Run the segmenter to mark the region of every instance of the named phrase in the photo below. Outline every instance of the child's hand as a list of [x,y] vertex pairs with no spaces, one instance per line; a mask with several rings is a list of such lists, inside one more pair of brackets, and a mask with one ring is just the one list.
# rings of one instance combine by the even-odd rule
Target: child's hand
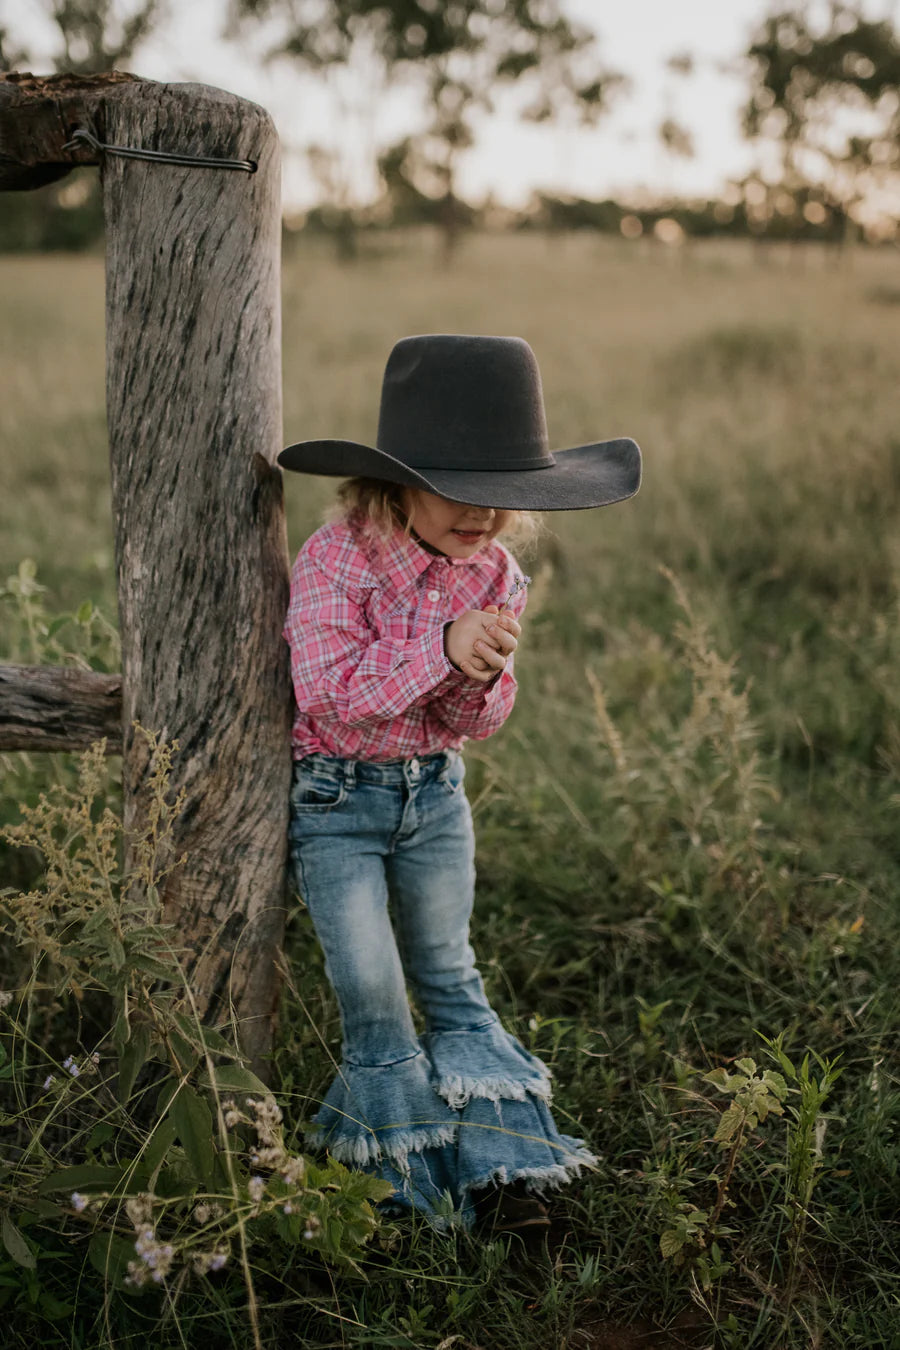
[[[491,669],[486,662],[473,651],[471,659],[471,663],[476,671],[483,671]],[[500,615],[500,608],[495,605],[487,605],[481,613],[492,615]],[[499,650],[498,644],[496,639],[488,638],[489,643]],[[491,626],[490,623],[484,631],[488,632]]]
[[521,628],[511,612],[505,611],[501,614],[496,606],[489,606],[483,611],[469,610],[445,628],[445,650],[450,661],[469,678],[485,684],[494,678],[505,668],[508,657],[515,651]]

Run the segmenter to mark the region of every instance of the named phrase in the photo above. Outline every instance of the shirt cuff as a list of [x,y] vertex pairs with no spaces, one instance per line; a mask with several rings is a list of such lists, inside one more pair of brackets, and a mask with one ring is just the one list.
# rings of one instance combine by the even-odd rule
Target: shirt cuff
[[461,707],[473,711],[489,705],[498,695],[504,676],[512,673],[505,670],[500,671],[489,681],[485,683],[471,680],[460,672],[453,670],[434,693],[450,697],[457,708]]
[[442,687],[446,681],[455,677],[462,680],[467,678],[450,661],[446,653],[444,638],[444,625],[425,633],[417,663],[421,661],[424,670]]

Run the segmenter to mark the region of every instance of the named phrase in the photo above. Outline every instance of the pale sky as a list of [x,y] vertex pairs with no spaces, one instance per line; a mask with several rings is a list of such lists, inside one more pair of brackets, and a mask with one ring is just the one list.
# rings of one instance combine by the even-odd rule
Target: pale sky
[[[592,131],[522,125],[501,105],[497,115],[479,126],[478,144],[467,156],[459,179],[462,194],[478,201],[489,193],[512,205],[521,205],[534,187],[595,197],[635,194],[643,189],[686,196],[713,194],[754,165],[759,154],[740,137],[739,110],[747,92],[738,60],[754,27],[773,7],[772,0],[561,0],[566,13],[597,31],[604,63],[630,77],[631,89],[618,97],[613,111]],[[319,195],[301,148],[310,142],[342,144],[346,155],[345,183],[351,197],[364,201],[374,189],[363,168],[373,141],[394,141],[418,127],[415,105],[396,81],[389,90],[374,89],[359,73],[329,94],[295,65],[282,61],[264,67],[259,57],[267,46],[264,33],[248,31],[238,44],[222,40],[227,0],[172,0],[172,18],[130,63],[137,74],[163,81],[196,81],[222,87],[264,105],[272,114],[284,146],[286,207],[302,209]],[[39,61],[53,35],[41,13],[46,0],[0,0],[0,20],[35,52],[35,70],[50,69]],[[658,125],[669,115],[690,130],[696,155],[686,160],[666,155],[657,138]],[[900,0],[867,0],[862,6],[868,17],[900,19]],[[682,79],[665,69],[668,57],[687,52],[695,59],[694,75]]]

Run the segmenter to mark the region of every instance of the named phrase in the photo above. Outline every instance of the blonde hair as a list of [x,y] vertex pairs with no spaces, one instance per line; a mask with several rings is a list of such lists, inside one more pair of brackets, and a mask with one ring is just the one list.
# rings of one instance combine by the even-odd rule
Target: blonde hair
[[[364,477],[352,477],[343,481],[338,488],[336,508],[330,513],[331,518],[346,519],[352,517],[358,520],[365,530],[381,540],[387,540],[397,525],[408,534],[413,526],[404,506],[404,495],[408,489],[402,485]],[[501,533],[504,539],[519,549],[525,549],[541,532],[541,518],[530,511],[509,510]]]
[[382,540],[388,539],[397,525],[408,531],[409,523],[403,504],[404,486],[390,482],[362,477],[353,477],[343,481],[338,488],[336,506],[331,514],[333,519],[355,517],[367,532]]

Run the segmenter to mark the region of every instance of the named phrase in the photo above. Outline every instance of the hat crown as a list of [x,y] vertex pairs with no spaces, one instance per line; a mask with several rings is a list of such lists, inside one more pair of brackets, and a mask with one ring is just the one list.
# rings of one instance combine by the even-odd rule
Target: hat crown
[[404,338],[396,343],[388,359],[382,387],[377,447],[413,468],[469,471],[530,469],[552,466],[538,365],[530,345],[521,338],[436,334]]

